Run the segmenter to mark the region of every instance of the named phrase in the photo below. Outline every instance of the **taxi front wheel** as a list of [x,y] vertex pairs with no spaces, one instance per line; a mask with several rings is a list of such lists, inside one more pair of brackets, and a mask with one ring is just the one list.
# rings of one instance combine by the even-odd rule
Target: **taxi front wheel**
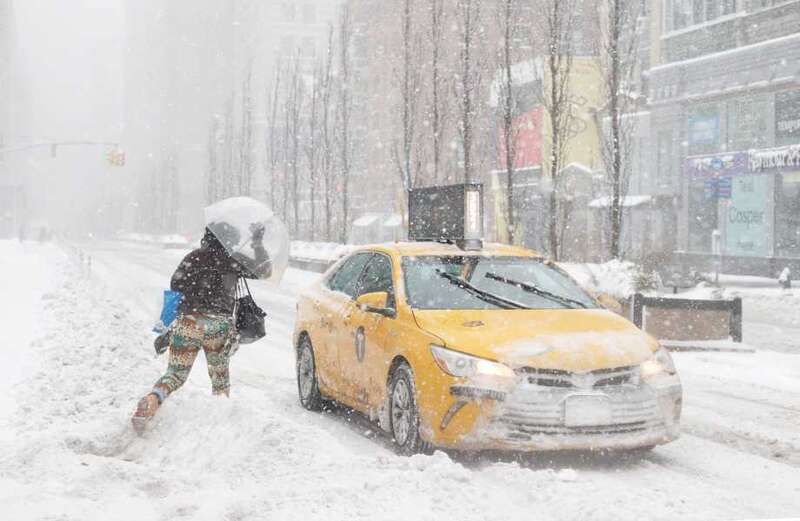
[[406,455],[432,452],[431,446],[421,439],[419,425],[419,414],[417,404],[413,373],[411,369],[406,363],[402,363],[392,373],[389,383],[389,409],[390,425],[394,443],[399,453]]
[[297,380],[299,397],[302,406],[306,409],[312,411],[318,411],[322,410],[323,402],[318,383],[316,369],[313,347],[309,338],[305,335],[299,344],[296,365]]

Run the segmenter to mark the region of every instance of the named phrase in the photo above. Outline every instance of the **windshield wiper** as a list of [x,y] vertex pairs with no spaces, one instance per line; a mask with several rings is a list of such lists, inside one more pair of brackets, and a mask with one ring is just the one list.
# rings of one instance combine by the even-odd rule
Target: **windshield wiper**
[[519,288],[527,292],[532,293],[547,299],[561,304],[573,309],[577,306],[586,309],[588,306],[584,303],[571,298],[558,295],[529,284],[504,277],[491,272],[486,272],[485,277],[490,279],[508,284]]
[[476,287],[462,278],[437,268],[435,273],[480,299],[505,309],[531,309],[524,305],[483,290]]

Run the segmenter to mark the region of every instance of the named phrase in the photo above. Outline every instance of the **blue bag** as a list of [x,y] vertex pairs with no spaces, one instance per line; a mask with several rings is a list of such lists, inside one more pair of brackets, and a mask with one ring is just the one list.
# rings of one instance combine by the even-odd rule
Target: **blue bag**
[[159,322],[154,326],[153,331],[160,334],[166,331],[178,315],[178,308],[183,298],[183,294],[179,291],[165,290],[164,293],[164,300]]

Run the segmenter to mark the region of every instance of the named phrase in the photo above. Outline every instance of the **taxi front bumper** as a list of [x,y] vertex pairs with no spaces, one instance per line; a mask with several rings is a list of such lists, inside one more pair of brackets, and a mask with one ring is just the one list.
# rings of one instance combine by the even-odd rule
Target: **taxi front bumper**
[[587,390],[550,388],[544,389],[533,386],[519,385],[510,392],[504,392],[461,385],[451,386],[450,391],[454,402],[439,424],[440,433],[445,434],[450,422],[468,405],[478,409],[472,429],[454,438],[442,437],[444,445],[471,450],[504,450],[527,451],[566,450],[608,450],[631,449],[668,443],[678,438],[682,399],[681,382],[674,376],[654,384],[642,383]]

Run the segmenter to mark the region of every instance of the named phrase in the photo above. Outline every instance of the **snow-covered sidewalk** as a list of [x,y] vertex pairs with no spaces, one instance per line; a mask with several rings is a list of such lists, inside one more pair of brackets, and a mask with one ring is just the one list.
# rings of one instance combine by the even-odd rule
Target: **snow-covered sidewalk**
[[0,367],[5,368],[5,375],[0,380],[0,423],[4,428],[0,430],[0,440],[6,441],[11,432],[5,427],[14,411],[15,403],[13,390],[23,384],[24,380],[35,370],[36,358],[30,355],[31,345],[38,333],[42,331],[42,321],[45,317],[44,301],[49,299],[48,293],[57,283],[53,274],[57,271],[53,266],[48,266],[47,262],[62,262],[65,257],[61,252],[50,245],[41,245],[33,242],[21,243],[14,241],[0,241],[0,329],[3,333],[4,338],[0,345]]
[[[14,348],[23,350],[14,367],[22,368],[20,379],[3,389],[11,399],[3,402],[0,456],[0,520],[176,519],[223,520],[400,520],[535,520],[745,519],[800,515],[799,462],[780,453],[799,448],[794,430],[799,420],[797,379],[800,357],[777,353],[749,355],[676,354],[686,386],[687,434],[643,459],[591,456],[488,457],[471,462],[441,454],[408,458],[395,455],[373,425],[346,410],[321,415],[307,412],[297,404],[290,336],[294,315],[294,294],[315,275],[290,270],[280,287],[254,284],[255,295],[269,313],[269,339],[243,348],[232,363],[232,399],[211,398],[203,357],[199,357],[188,384],[166,402],[147,436],[136,438],[127,422],[135,403],[164,369],[165,359],[153,359],[149,327],[157,309],[158,297],[182,252],[90,244],[94,272],[89,274],[57,248],[0,243],[4,264],[18,270],[0,270],[5,309],[3,330],[12,330],[15,346],[3,345],[3,362]],[[742,436],[729,439],[736,425]],[[36,284],[18,282],[19,278],[36,279]]]

